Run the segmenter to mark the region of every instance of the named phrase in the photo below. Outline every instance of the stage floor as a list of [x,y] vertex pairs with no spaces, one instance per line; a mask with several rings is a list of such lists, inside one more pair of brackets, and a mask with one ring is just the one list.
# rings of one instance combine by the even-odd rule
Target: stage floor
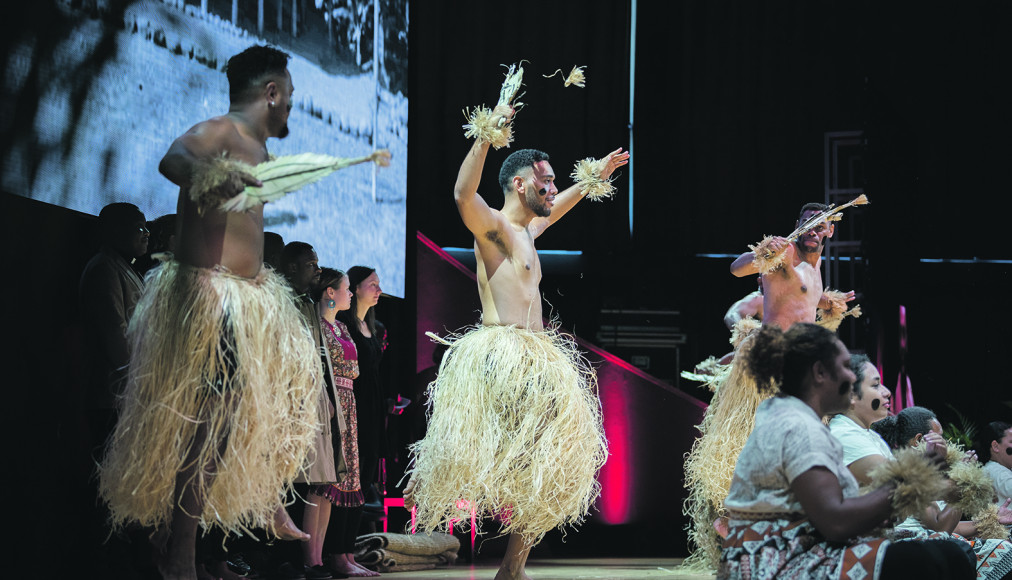
[[[680,558],[610,559],[585,559],[533,559],[528,561],[527,572],[534,580],[605,579],[619,580],[649,578],[675,578],[689,580],[712,580],[714,575],[692,575],[676,573],[675,569],[681,562]],[[472,565],[460,565],[432,570],[388,573],[381,576],[396,580],[493,580],[498,565],[497,561]]]

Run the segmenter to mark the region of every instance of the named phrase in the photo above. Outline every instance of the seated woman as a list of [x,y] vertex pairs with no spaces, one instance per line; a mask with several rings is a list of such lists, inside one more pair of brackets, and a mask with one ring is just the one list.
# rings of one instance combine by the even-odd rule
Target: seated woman
[[891,459],[892,455],[891,449],[878,433],[871,429],[872,424],[889,416],[891,392],[881,382],[881,378],[877,369],[864,354],[851,355],[850,368],[856,378],[849,408],[845,411],[832,417],[829,423],[830,432],[843,446],[845,463],[860,485],[868,485],[871,481],[869,474],[874,467]]
[[[963,518],[963,512],[954,505],[948,505],[943,500],[930,505],[919,518],[910,517],[895,527],[897,539],[916,540],[950,538],[965,542],[972,548],[976,561],[978,578],[1001,579],[1012,573],[1012,543],[1003,538],[979,538],[976,522]],[[906,408],[895,416],[889,417],[875,423],[873,427],[893,449],[917,446],[923,440],[942,438],[942,427],[934,413],[923,407],[914,406]],[[999,509],[999,522],[1005,524],[1012,522],[1012,513],[1004,506]],[[969,454],[966,460],[976,461],[975,454]]]
[[[844,464],[842,447],[822,422],[822,417],[849,409],[854,373],[849,369],[850,354],[834,333],[814,324],[798,323],[785,332],[772,325],[759,331],[747,362],[762,388],[780,387],[778,395],[760,404],[754,428],[738,460],[727,502],[730,530],[723,544],[718,578],[973,578],[973,564],[953,541],[938,541],[893,543],[881,537],[866,537],[890,517],[893,485],[886,485],[860,496],[857,482]],[[945,458],[930,446],[925,455],[934,463],[943,463]]]

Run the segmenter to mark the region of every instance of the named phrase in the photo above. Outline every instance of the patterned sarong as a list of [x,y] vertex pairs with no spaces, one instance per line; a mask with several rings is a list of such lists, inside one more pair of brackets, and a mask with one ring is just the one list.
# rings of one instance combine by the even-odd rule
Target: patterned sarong
[[814,578],[862,578],[877,579],[880,575],[884,556],[890,541],[883,538],[859,538],[847,544],[832,543],[824,539],[807,519],[793,519],[784,518],[754,521],[731,519],[729,535],[724,541],[717,577],[721,579],[767,580],[800,580]]

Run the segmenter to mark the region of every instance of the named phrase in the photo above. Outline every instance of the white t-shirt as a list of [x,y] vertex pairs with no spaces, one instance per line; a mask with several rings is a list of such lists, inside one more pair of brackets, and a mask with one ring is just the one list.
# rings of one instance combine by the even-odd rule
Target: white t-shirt
[[843,462],[848,466],[859,460],[872,455],[880,455],[887,459],[892,459],[892,452],[889,446],[878,433],[870,429],[865,429],[845,415],[840,414],[833,417],[828,425],[833,436],[842,444],[844,452]]
[[994,487],[999,503],[1004,502],[1006,498],[1012,497],[1012,470],[992,460],[984,464],[984,469],[992,479]]
[[811,407],[793,396],[776,396],[761,403],[757,410],[755,426],[737,461],[731,486],[725,505],[730,511],[746,515],[781,514],[803,514],[802,506],[790,489],[791,482],[801,474],[815,467],[825,467],[838,478],[845,498],[859,495],[857,482],[844,463],[842,446],[831,434]]

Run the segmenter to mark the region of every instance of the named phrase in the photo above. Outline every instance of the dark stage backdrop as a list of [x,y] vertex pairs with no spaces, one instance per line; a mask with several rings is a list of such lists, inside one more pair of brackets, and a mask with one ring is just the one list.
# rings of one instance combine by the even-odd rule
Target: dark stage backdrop
[[[845,212],[846,236],[859,241],[860,263],[833,286],[856,289],[865,316],[845,321],[840,332],[853,350],[869,352],[882,369],[884,383],[894,388],[902,365],[912,383],[915,402],[935,409],[945,423],[958,422],[957,412],[979,422],[1010,415],[1010,381],[1003,364],[1012,352],[1005,299],[1009,294],[1012,253],[1004,242],[1003,212],[1012,144],[1009,108],[1010,5],[996,1],[952,3],[690,1],[637,3],[633,163],[635,170],[635,234],[630,237],[627,212],[628,170],[618,178],[619,197],[601,204],[582,203],[538,240],[539,249],[583,250],[577,270],[546,268],[542,289],[550,311],[587,340],[594,340],[605,308],[674,310],[686,340],[680,351],[681,369],[730,349],[721,319],[730,304],[756,287],[754,279],[734,279],[727,270],[732,258],[708,258],[703,255],[737,255],[764,235],[789,233],[802,203],[824,199],[824,141],[827,132],[863,131],[855,176],[873,203]],[[628,145],[630,3],[537,2],[520,0],[509,7],[461,2],[439,2],[440,10],[416,9],[412,24],[412,79],[423,89],[413,92],[410,183],[425,188],[409,204],[409,224],[442,246],[471,247],[451,199],[457,169],[470,144],[462,135],[463,108],[494,102],[505,64],[528,59],[526,106],[516,117],[517,140],[510,149],[491,152],[480,191],[494,207],[502,203],[494,177],[508,151],[532,145],[548,151],[563,184],[573,160]],[[538,75],[587,64],[587,87],[579,90]],[[900,357],[899,306],[907,307],[909,352]],[[701,398],[707,395],[683,380],[680,387]]]

